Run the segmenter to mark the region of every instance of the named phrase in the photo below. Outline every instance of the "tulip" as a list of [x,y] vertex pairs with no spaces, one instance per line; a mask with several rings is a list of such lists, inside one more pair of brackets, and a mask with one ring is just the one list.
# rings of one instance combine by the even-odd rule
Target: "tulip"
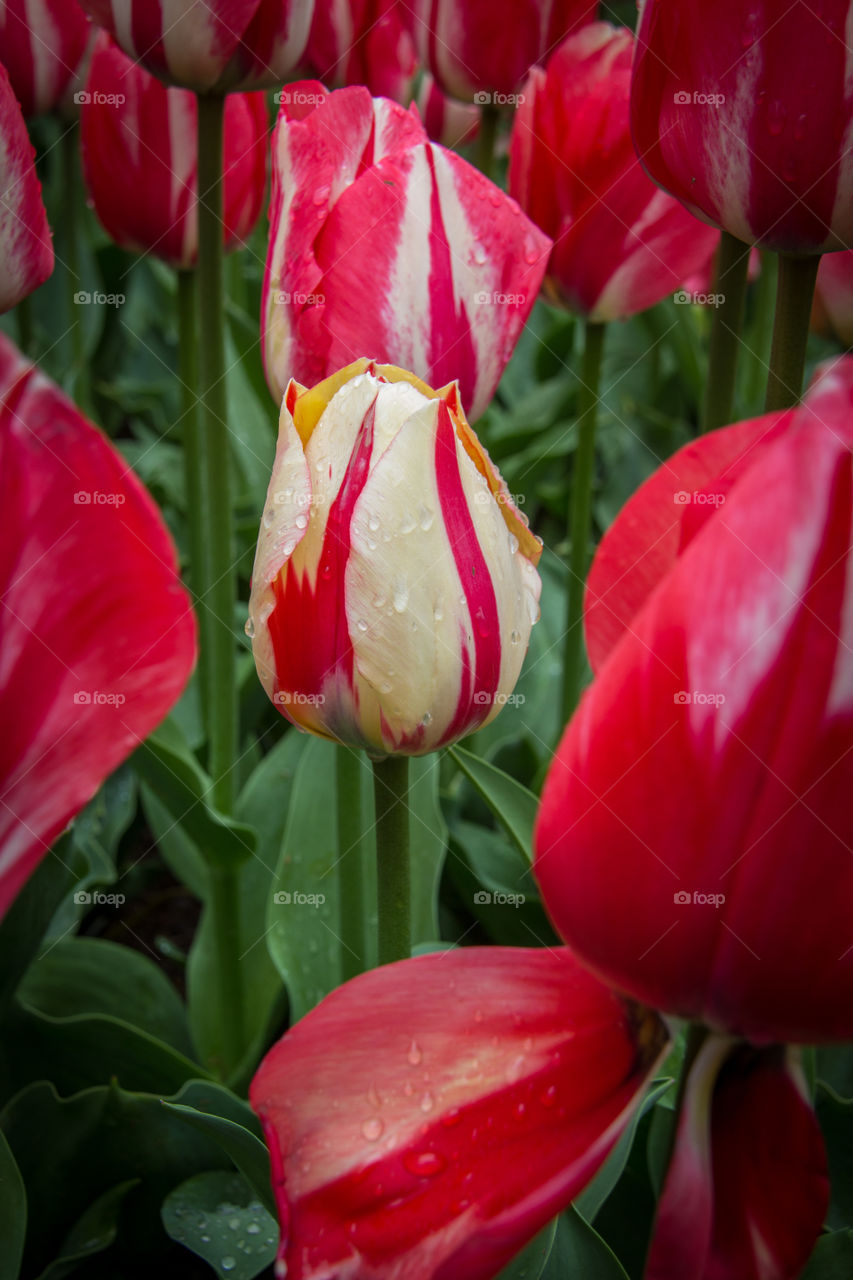
[[499,106],[503,96],[515,95],[530,68],[547,57],[553,47],[568,35],[596,17],[597,4],[587,0],[533,0],[525,5],[522,18],[513,5],[498,6],[494,0],[413,0],[407,10],[421,61],[434,77],[443,92],[461,100],[484,102],[491,99]]
[[0,65],[0,199],[0,312],[7,311],[41,284],[52,273],[54,262],[52,241],[35,166],[35,155],[22,114],[5,69]]
[[[198,258],[197,99],[190,91],[167,87],[124,55],[103,31],[93,53],[81,115],[82,147],[85,180],[98,217],[116,243],[133,251],[149,251],[177,268],[190,268]],[[235,249],[249,236],[261,212],[266,179],[267,110],[263,94],[230,94],[225,104],[223,236],[225,251]]]
[[826,254],[821,259],[818,270],[814,302],[813,325],[819,332],[834,336],[847,348],[853,347],[853,252],[846,252]]
[[540,581],[535,568],[541,549],[463,415],[455,383],[437,393],[402,370],[361,360],[310,391],[291,381],[282,404],[277,451],[255,560],[248,629],[261,682],[281,713],[305,730],[382,754],[419,755],[454,741],[493,719],[515,685],[538,608]]
[[291,1029],[266,1057],[252,1083],[249,1099],[265,1126],[282,1226],[278,1266],[292,1280],[348,1275],[383,1280],[488,1280],[589,1181],[626,1125],[666,1042],[665,1031],[655,1015],[624,1003],[586,973],[565,949],[468,948],[414,958],[367,973],[338,989]]
[[394,0],[316,0],[313,19],[304,61],[323,82],[331,86],[363,85],[375,96],[383,96],[404,104],[410,100],[412,86],[417,68],[417,59],[411,35]]
[[50,111],[57,107],[67,90],[84,55],[91,26],[76,0],[0,0],[0,59],[6,68],[16,96],[26,117]]
[[853,204],[849,197],[853,166],[848,137],[853,111],[848,79],[845,31],[850,19],[850,0],[832,0],[818,8],[798,0],[782,9],[770,0],[758,0],[746,8],[732,1],[711,6],[699,0],[646,0],[640,19],[632,92],[631,123],[637,150],[650,176],[692,211],[740,239],[779,251],[808,254],[845,247],[853,241]]
[[407,367],[434,386],[458,377],[462,399],[475,420],[487,406],[537,295],[550,244],[509,198],[456,155],[430,143],[417,114],[383,99],[372,100],[366,89],[354,87],[328,94],[317,82],[302,82],[283,91],[281,115],[274,134],[270,245],[262,301],[263,348],[267,379],[278,404],[290,376],[311,385],[367,351],[374,358]]
[[195,658],[195,623],[189,599],[178,580],[174,546],[154,502],[113,447],[45,377],[0,334],[0,471],[4,517],[0,542],[0,648],[4,656],[0,685],[0,717],[3,727],[0,773],[0,909],[2,915],[54,840],[105,779],[165,716],[185,685]]
[[125,53],[163,80],[202,93],[266,88],[282,82],[298,63],[307,42],[314,0],[177,0],[167,5],[151,4],[149,0],[80,0],[84,10],[113,36]]
[[472,141],[476,137],[480,123],[480,113],[476,105],[459,102],[445,95],[428,72],[423,72],[415,101],[428,135],[434,141],[446,147],[454,148]]
[[524,88],[524,98],[514,118],[510,149],[509,189],[535,223],[555,241],[546,271],[546,295],[595,323],[624,318],[649,307],[676,291],[686,278],[703,267],[717,243],[714,233],[683,211],[678,202],[659,191],[643,172],[632,145],[629,127],[629,90],[634,41],[629,31],[594,22],[563,42],[549,60],[546,69],[534,68]]

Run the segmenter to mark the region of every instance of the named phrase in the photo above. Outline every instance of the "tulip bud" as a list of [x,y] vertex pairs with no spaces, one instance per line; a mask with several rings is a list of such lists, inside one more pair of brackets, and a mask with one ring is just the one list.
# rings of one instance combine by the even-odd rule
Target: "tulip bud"
[[26,118],[50,111],[60,103],[85,53],[91,25],[76,0],[42,0],[38,5],[26,0],[0,0],[0,59],[7,69],[15,94]]
[[529,529],[462,413],[455,383],[437,393],[409,373],[362,359],[309,391],[291,381],[282,405],[277,452],[257,549],[247,630],[262,683],[281,713],[302,729],[383,755],[394,751],[418,756],[455,741],[491,720],[513,691],[538,611],[540,542]]
[[54,262],[53,248],[35,165],[35,155],[22,114],[4,67],[0,64],[0,313],[9,309],[30,293],[52,273]]
[[404,104],[408,102],[417,68],[417,60],[412,37],[394,0],[316,0],[313,19],[304,62],[319,79],[330,86],[365,85],[374,96],[382,96]]

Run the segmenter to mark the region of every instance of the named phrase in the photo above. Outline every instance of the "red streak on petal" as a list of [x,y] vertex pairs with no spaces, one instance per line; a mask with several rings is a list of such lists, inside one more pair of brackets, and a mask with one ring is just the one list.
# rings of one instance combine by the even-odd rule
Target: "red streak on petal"
[[431,145],[424,148],[431,174],[430,223],[430,292],[429,363],[431,384],[437,387],[457,378],[472,398],[477,383],[477,359],[472,340],[471,328],[464,304],[455,302],[453,257],[444,223],[435,168],[435,155]]

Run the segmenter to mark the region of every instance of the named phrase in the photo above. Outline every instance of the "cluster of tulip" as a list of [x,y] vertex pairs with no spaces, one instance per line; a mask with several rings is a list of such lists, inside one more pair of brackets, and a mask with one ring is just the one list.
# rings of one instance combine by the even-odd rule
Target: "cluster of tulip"
[[[272,176],[259,337],[267,383],[280,414],[277,447],[258,539],[247,627],[261,684],[287,722],[376,762],[380,961],[334,991],[257,1060],[249,1095],[266,1135],[281,1226],[277,1273],[293,1280],[488,1280],[587,1186],[630,1125],[682,1019],[689,1023],[646,1280],[794,1280],[809,1260],[830,1200],[827,1160],[803,1061],[803,1046],[853,1040],[852,824],[847,814],[853,727],[853,360],[823,365],[800,400],[810,321],[853,343],[851,3],[706,5],[697,0],[644,0],[636,35],[598,20],[590,0],[538,0],[500,30],[486,0],[214,0],[148,4],[133,0],[0,0],[0,311],[20,304],[54,269],[51,237],[24,117],[77,101],[85,187],[104,230],[123,248],[160,257],[202,295],[180,337],[184,353],[200,346],[202,424],[188,408],[185,435],[190,584],[199,615],[202,699],[217,823],[232,821],[237,750],[236,595],[222,344],[221,256],[251,238]],[[0,915],[8,909],[64,827],[179,699],[196,659],[196,620],[161,513],[119,454],[64,394],[0,335],[0,483],[8,515],[0,541],[0,706],[7,731],[0,757]],[[484,415],[539,295],[582,318],[584,346],[572,493],[563,705],[567,722],[537,803],[532,872],[563,946],[464,947],[411,957],[405,760],[447,747],[493,720],[513,693],[539,612],[541,544],[469,422]],[[604,325],[642,312],[716,270],[720,301],[713,320],[704,434],[675,453],[630,497],[589,561],[591,486]],[[779,289],[765,415],[729,425],[750,249],[779,256]],[[245,1069],[237,956],[238,878],[218,852],[208,857],[210,928],[219,941],[216,1005],[225,1077]],[[479,129],[484,169],[501,125],[509,123],[507,192],[444,143]],[[271,137],[265,89],[284,84]],[[586,649],[594,679],[580,699]]]

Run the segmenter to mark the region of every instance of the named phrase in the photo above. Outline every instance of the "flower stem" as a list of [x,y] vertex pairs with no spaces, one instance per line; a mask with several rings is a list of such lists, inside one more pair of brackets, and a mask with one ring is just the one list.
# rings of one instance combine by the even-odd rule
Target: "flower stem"
[[66,129],[61,140],[61,160],[64,197],[63,210],[63,223],[65,242],[66,287],[69,301],[72,347],[75,372],[83,370],[85,352],[83,331],[78,319],[79,311],[73,295],[80,289],[79,268],[79,242],[78,203],[81,199],[78,165],[79,143],[79,127],[75,124]]
[[339,935],[341,943],[341,980],[346,981],[362,972],[365,967],[364,915],[365,909],[362,867],[363,823],[361,799],[361,755],[347,745],[340,745],[337,750],[336,772],[337,790],[337,825],[339,893]]
[[403,756],[390,756],[373,762],[376,830],[378,925],[378,964],[382,965],[409,957],[411,952],[410,901],[411,896],[410,873],[408,787],[409,758]]
[[785,409],[797,404],[801,395],[807,343],[816,277],[820,259],[819,254],[807,255],[780,254],[777,299],[765,407],[766,411]]
[[737,364],[742,337],[750,247],[724,230],[720,242],[714,289],[715,294],[722,296],[723,302],[714,308],[709,350],[709,360],[702,420],[703,430],[712,429],[731,422]]
[[[198,373],[197,350],[197,292],[195,270],[179,270],[177,274],[178,292],[179,359],[179,378],[181,386],[181,410],[189,564],[187,578],[194,595],[197,614],[202,612],[201,594],[202,584],[209,580],[209,572],[203,564],[207,551],[206,531],[209,519],[204,504],[202,446],[199,428],[197,393]],[[199,652],[198,684],[204,692],[207,687],[207,646],[201,645]]]
[[477,141],[477,166],[486,177],[492,179],[494,175],[495,159],[495,150],[501,113],[499,108],[491,103],[484,103],[481,107],[479,129]]
[[778,259],[775,253],[764,251],[761,255],[761,270],[755,287],[754,308],[752,317],[749,358],[747,362],[747,372],[745,396],[746,409],[749,416],[759,414],[769,364],[778,275]]
[[215,1065],[221,1077],[227,1081],[239,1065],[244,1045],[243,994],[240,968],[241,942],[238,906],[239,898],[239,871],[236,866],[228,867],[212,860],[208,862],[209,884],[208,909],[210,913],[215,942],[214,955],[216,992],[219,1015],[219,1060]]
[[583,599],[589,556],[588,552],[591,520],[591,501],[595,456],[595,438],[601,366],[605,332],[605,324],[587,321],[584,327],[584,348],[578,404],[578,441],[573,473],[569,513],[570,552],[562,698],[562,716],[564,722],[568,721],[579,699],[584,670],[585,654],[583,631]]
[[209,741],[209,768],[213,785],[213,802],[222,812],[231,813],[234,795],[233,768],[237,750],[236,643],[234,624],[236,596],[236,569],[234,559],[229,437],[226,419],[223,319],[222,178],[224,96],[212,94],[198,96],[199,285],[199,396],[201,407],[201,447],[207,552],[202,561],[204,577],[195,586],[203,601],[200,620],[202,646],[207,646],[206,687],[203,691]]

